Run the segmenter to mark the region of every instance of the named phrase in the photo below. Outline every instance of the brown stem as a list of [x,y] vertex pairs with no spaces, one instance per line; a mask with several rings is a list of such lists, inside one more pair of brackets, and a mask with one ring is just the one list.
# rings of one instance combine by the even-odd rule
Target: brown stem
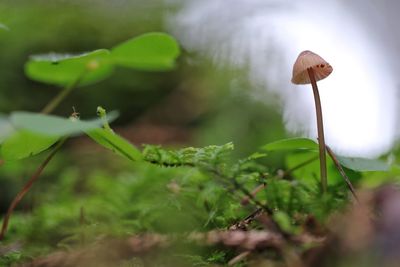
[[[250,193],[254,198],[256,195],[256,194],[266,187],[266,184],[264,183],[257,186],[257,187],[250,192]],[[242,199],[241,201],[241,205],[245,206],[249,204],[250,200],[249,196],[245,195]]]
[[[42,164],[41,164],[22,189],[16,196],[13,200],[8,209],[3,221],[2,227],[0,233],[0,240],[3,239],[8,227],[9,220],[15,208],[26,194],[28,193],[33,184],[39,177],[47,165],[66,140],[66,137],[60,141],[49,155]],[[73,89],[77,87],[87,72],[86,69],[75,81],[67,86],[55,97],[41,110],[41,114],[48,114],[52,112],[68,95]],[[4,160],[0,159],[0,167],[4,162]]]
[[53,157],[61,147],[63,143],[64,143],[66,139],[64,139],[60,141],[59,142],[45,160],[38,168],[28,181],[20,192],[15,197],[10,205],[4,218],[0,234],[0,239],[1,241],[4,237],[6,233],[9,221],[10,218],[15,208],[30,189],[35,181],[39,178],[44,169]]
[[327,189],[327,176],[326,159],[326,155],[325,151],[326,151],[324,135],[323,125],[322,110],[320,98],[317,85],[315,78],[313,69],[312,68],[308,68],[307,70],[309,75],[312,86],[314,96],[316,111],[317,122],[318,136],[319,150],[320,164],[321,184],[323,193],[326,193]]
[[243,230],[247,230],[249,225],[258,217],[264,212],[263,208],[256,208],[258,209],[252,212],[252,213],[242,220],[232,225],[227,229],[232,230],[239,230],[239,229]]
[[345,181],[349,189],[358,203],[358,198],[355,192],[355,190],[352,184],[342,167],[337,158],[329,146],[326,146],[326,150],[327,150],[329,156],[330,156],[339,172]]
[[239,190],[246,196],[254,203],[260,207],[261,207],[266,211],[268,215],[272,215],[273,214],[273,210],[265,205],[263,204],[255,198],[256,197],[252,195],[250,191],[249,191],[244,187],[237,181],[234,178],[232,182],[234,186],[234,187]]

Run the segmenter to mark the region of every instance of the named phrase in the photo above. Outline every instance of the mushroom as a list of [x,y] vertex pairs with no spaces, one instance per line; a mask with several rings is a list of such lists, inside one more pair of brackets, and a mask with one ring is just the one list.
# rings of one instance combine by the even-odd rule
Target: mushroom
[[293,69],[292,83],[297,84],[309,84],[311,83],[313,91],[315,103],[316,111],[318,135],[319,151],[320,164],[320,168],[322,191],[326,193],[327,187],[326,150],[324,136],[322,112],[320,98],[317,85],[317,81],[324,79],[332,73],[333,69],[330,64],[318,55],[310,51],[307,50],[300,53],[297,59],[294,64]]

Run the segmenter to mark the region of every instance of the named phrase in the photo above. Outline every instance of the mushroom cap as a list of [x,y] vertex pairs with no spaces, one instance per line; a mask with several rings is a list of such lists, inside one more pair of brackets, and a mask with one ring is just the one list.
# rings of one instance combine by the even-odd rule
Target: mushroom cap
[[311,83],[307,70],[308,68],[312,68],[314,72],[316,82],[317,81],[322,80],[331,74],[333,70],[332,66],[321,57],[313,52],[307,50],[300,53],[293,67],[292,83],[297,84],[307,84]]

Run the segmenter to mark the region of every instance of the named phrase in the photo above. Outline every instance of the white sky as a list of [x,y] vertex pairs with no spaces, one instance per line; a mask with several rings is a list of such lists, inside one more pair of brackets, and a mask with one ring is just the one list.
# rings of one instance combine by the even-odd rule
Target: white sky
[[[283,106],[283,114],[287,129],[294,134],[316,138],[315,113],[311,85],[299,86],[290,84],[293,63],[301,51],[310,50],[320,55],[331,64],[334,70],[330,76],[319,83],[323,111],[326,141],[339,154],[353,156],[373,157],[388,151],[395,142],[397,117],[397,97],[396,86],[397,80],[383,47],[379,47],[367,28],[351,14],[345,6],[340,6],[336,1],[330,0],[317,2],[309,0],[301,0],[294,2],[263,0],[192,0],[184,2],[184,7],[172,21],[175,33],[186,49],[201,51],[207,54],[217,62],[222,60],[229,63],[249,66],[249,76],[255,84],[260,84],[278,94]],[[256,99],[264,95],[253,91]]]

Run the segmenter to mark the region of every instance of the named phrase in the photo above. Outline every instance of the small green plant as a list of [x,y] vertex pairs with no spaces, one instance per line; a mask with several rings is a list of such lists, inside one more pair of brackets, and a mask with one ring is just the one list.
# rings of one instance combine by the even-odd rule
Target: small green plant
[[8,225],[9,219],[14,209],[38,178],[48,163],[65,141],[69,137],[85,133],[99,144],[133,161],[142,160],[140,151],[124,139],[113,132],[109,126],[108,122],[116,118],[118,114],[112,113],[106,114],[104,109],[99,107],[97,112],[100,118],[95,120],[85,121],[80,120],[75,111],[70,118],[65,118],[49,115],[68,95],[71,91],[78,87],[98,82],[110,76],[117,66],[149,71],[166,71],[174,68],[176,59],[180,52],[177,42],[169,35],[162,33],[148,33],[125,42],[116,46],[110,50],[101,49],[76,55],[54,53],[32,56],[25,66],[26,75],[33,80],[65,87],[65,88],[38,113],[26,112],[13,112],[8,118],[1,121],[2,127],[8,131],[2,131],[0,152],[1,162],[12,160],[20,160],[41,153],[57,143],[48,157],[29,180],[11,204],[3,221],[2,229],[0,233],[0,240],[4,238]]

